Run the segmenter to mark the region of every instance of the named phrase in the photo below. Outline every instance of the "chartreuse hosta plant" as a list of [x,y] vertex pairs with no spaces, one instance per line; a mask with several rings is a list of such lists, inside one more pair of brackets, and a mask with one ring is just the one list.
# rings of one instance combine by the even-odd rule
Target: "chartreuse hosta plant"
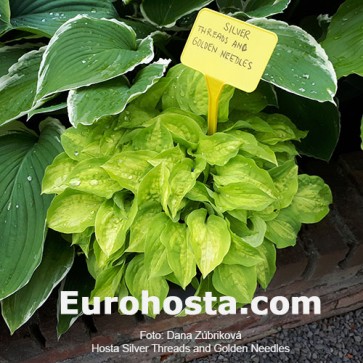
[[[169,71],[168,75],[136,100],[130,103],[120,115],[101,118],[91,126],[79,125],[68,129],[60,136],[64,150],[47,169],[43,182],[43,193],[57,194],[48,210],[47,221],[50,228],[71,236],[72,244],[78,245],[86,256],[89,271],[97,282],[91,296],[133,296],[140,299],[142,289],[163,300],[169,293],[168,281],[185,288],[192,283],[197,294],[212,290],[216,296],[225,295],[233,296],[241,304],[250,302],[258,284],[266,288],[275,271],[275,249],[294,245],[302,223],[316,223],[327,214],[331,200],[330,188],[317,176],[299,175],[295,159],[297,154],[294,143],[305,137],[306,132],[298,130],[285,115],[261,113],[271,96],[270,87],[262,87],[250,97],[227,86],[222,96],[219,130],[214,135],[206,136],[207,92],[203,76],[179,64]],[[243,103],[249,105],[242,111]]]
[[[251,274],[250,285],[237,281],[235,286],[246,286],[244,301],[248,301],[257,279],[264,287],[273,273],[274,243],[280,247],[293,244],[300,223],[318,220],[327,210],[329,194],[319,178],[296,176],[295,147],[302,153],[329,161],[339,136],[339,114],[335,97],[338,78],[354,73],[362,75],[361,48],[357,45],[362,37],[362,4],[360,0],[345,0],[332,19],[325,38],[315,39],[302,28],[271,18],[287,9],[291,0],[236,1],[232,0],[127,0],[1,0],[0,5],[0,180],[0,250],[0,295],[3,316],[12,332],[25,323],[69,270],[69,275],[62,285],[64,289],[76,289],[87,295],[94,284],[78,257],[72,268],[74,248],[64,244],[65,254],[56,261],[52,258],[58,252],[54,234],[47,239],[46,215],[54,193],[58,195],[49,213],[49,217],[67,206],[65,197],[79,205],[79,214],[73,218],[74,230],[66,222],[55,229],[68,228],[67,237],[84,250],[90,271],[97,281],[93,295],[138,294],[147,273],[149,289],[158,282],[164,296],[167,288],[166,279],[185,287],[191,280],[199,295],[214,285],[220,293],[231,294],[220,282],[225,274],[242,279]],[[193,22],[195,12],[205,5],[276,32],[279,42],[263,77],[260,89],[250,95],[227,88],[221,101],[219,133],[209,137],[205,136],[206,94],[205,86],[195,74],[176,68],[151,91],[150,87],[162,77],[171,58],[177,62],[182,44]],[[220,251],[207,262],[194,231],[203,228],[213,237],[212,241],[223,240]],[[116,156],[121,152],[131,174],[124,178],[112,171],[117,168]],[[299,129],[309,131],[305,137],[285,116],[261,114],[267,104],[290,118]],[[44,194],[39,193],[45,169],[59,153],[52,166],[58,181],[52,181],[48,171],[44,184]],[[62,334],[74,322],[74,317],[59,316],[58,333]],[[137,225],[166,227],[150,237]],[[310,208],[317,215],[301,212],[310,200]],[[60,143],[61,134],[69,123],[76,128],[65,132]],[[143,243],[159,236],[164,236],[154,244]],[[84,208],[94,213],[82,220]],[[133,267],[141,272],[131,280]],[[164,238],[167,233],[185,238]],[[237,270],[250,270],[249,274],[233,273]],[[101,227],[101,218],[110,221]],[[82,283],[72,276],[82,275]],[[239,188],[243,180],[248,186]],[[30,119],[30,128],[23,126]],[[58,113],[61,123],[53,117]],[[42,278],[45,270],[49,279]],[[233,259],[244,254],[249,257]]]

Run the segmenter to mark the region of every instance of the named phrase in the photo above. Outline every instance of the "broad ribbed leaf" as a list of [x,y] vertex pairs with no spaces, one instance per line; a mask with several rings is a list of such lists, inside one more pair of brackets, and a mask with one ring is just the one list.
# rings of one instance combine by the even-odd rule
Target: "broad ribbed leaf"
[[284,22],[271,19],[251,19],[251,23],[276,33],[278,37],[278,43],[263,75],[263,79],[273,84],[290,92],[312,99],[322,102],[327,101],[333,102],[333,98],[336,92],[337,87],[337,83],[335,71],[324,50],[316,41],[312,36],[297,26],[290,26]]
[[207,217],[207,210],[203,209],[197,209],[190,213],[187,218],[186,222],[188,226],[188,232],[187,236],[188,242],[192,250],[198,266],[204,278],[221,263],[228,251],[230,246],[231,237],[226,222],[223,218],[213,215]]
[[336,105],[330,102],[319,102],[300,97],[296,95],[277,89],[279,108],[280,112],[286,115],[302,130],[308,130],[308,135],[296,144],[297,149],[303,154],[324,160],[329,161],[336,146],[340,135],[340,114]]
[[0,201],[0,256],[0,299],[4,298],[18,290],[28,282],[41,260],[45,235],[45,222],[46,212],[53,196],[41,195],[41,182],[46,167],[61,150],[59,139],[62,128],[59,122],[54,119],[46,119],[40,126],[41,132],[39,137],[33,132],[27,129],[19,123],[15,122],[7,127],[8,132],[0,133],[0,192],[1,196]]
[[39,114],[50,113],[62,110],[64,110],[56,113],[66,113],[67,104],[66,102],[62,102],[60,103],[51,105],[47,106],[48,105],[42,105],[44,106],[34,109],[33,109],[29,112],[28,113],[28,117],[27,121],[33,116]]
[[0,125],[4,123],[15,119],[25,114],[32,109],[34,97],[36,92],[37,79],[37,75],[44,49],[41,49],[37,51],[35,50],[25,54],[10,68],[7,74],[0,78]]
[[151,37],[137,42],[135,33],[129,26],[116,20],[95,19],[84,16],[77,16],[67,22],[59,28],[51,40],[44,54],[40,68],[37,92],[37,97],[41,98],[46,95],[61,91],[87,86],[114,78],[134,69],[138,64],[149,63],[154,55]]
[[[82,297],[89,297],[93,288],[94,288],[95,282],[88,271],[87,266],[83,258],[81,257],[75,259],[75,261],[71,269],[63,281],[59,290],[57,305],[57,333],[58,339],[68,330],[82,313],[82,303],[81,301]],[[60,308],[61,302],[60,295],[61,291],[78,291],[78,297],[76,298],[77,302],[76,304],[72,305],[72,308],[79,310],[79,314],[61,314],[61,309]]]
[[11,27],[7,30],[16,29],[25,30],[34,33],[51,37],[54,33],[63,23],[79,14],[89,15],[95,18],[113,18],[118,15],[112,4],[112,0],[59,0],[55,1],[41,0],[10,0],[11,14]]
[[198,10],[212,2],[214,0],[189,0],[185,1],[175,0],[143,0],[140,8],[143,15],[149,22],[155,25],[159,26],[170,27],[174,25],[178,19],[185,15],[189,14],[194,11]]
[[231,296],[235,298],[237,302],[244,303],[250,303],[252,299],[257,286],[256,277],[256,270],[254,266],[250,267],[246,267],[241,265],[232,265],[220,264],[215,270],[212,277],[213,285],[217,291],[227,296]]
[[169,61],[161,59],[157,62],[150,65],[140,71],[137,75],[133,84],[129,85],[127,78],[123,77],[119,77],[108,81],[84,88],[70,91],[68,98],[68,114],[72,125],[76,127],[79,124],[89,125],[93,123],[102,116],[119,114],[125,109],[126,105],[141,94],[145,92],[163,76]]
[[[34,48],[34,45],[30,44],[31,43],[26,43],[26,44],[10,46],[6,46],[0,47],[0,77],[7,74],[9,69],[13,64],[17,62],[19,58],[27,52]],[[0,28],[1,26],[1,21],[0,23]]]
[[322,43],[322,45],[334,66],[338,78],[354,73],[363,76],[363,29],[362,25],[363,21],[363,4],[361,0],[346,0],[339,8],[337,12],[333,17],[328,29],[328,32],[326,38]]
[[47,299],[53,290],[68,272],[72,265],[74,256],[74,249],[67,244],[57,233],[49,230],[45,246],[42,261],[32,276],[28,284],[9,297],[2,301],[2,314],[11,332],[12,333],[30,319],[34,313]]

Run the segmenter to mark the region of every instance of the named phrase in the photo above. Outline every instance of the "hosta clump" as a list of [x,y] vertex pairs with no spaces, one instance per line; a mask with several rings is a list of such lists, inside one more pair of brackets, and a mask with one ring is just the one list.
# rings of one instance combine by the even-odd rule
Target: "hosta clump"
[[118,116],[104,117],[91,126],[80,125],[64,132],[61,139],[64,150],[47,170],[43,183],[43,192],[57,194],[49,209],[47,218],[49,227],[72,236],[72,243],[78,245],[86,256],[89,270],[97,282],[92,296],[125,296],[130,294],[140,299],[142,289],[163,300],[168,295],[168,280],[184,288],[191,283],[199,296],[210,290],[215,296],[223,295],[234,296],[239,303],[248,303],[252,298],[258,282],[265,289],[275,272],[275,249],[294,245],[301,223],[315,223],[327,214],[331,198],[330,190],[319,177],[299,174],[295,159],[297,152],[293,142],[300,140],[306,133],[298,130],[288,118],[280,114],[269,114],[261,112],[267,104],[268,92],[260,90],[250,96],[226,87],[221,101],[219,132],[206,136],[207,93],[203,76],[182,66],[172,68],[169,74],[146,93],[135,100]]

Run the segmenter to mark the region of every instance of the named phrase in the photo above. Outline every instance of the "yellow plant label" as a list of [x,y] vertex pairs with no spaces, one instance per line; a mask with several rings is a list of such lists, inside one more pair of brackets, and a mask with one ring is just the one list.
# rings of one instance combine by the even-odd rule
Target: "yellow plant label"
[[181,57],[181,62],[186,65],[198,71],[223,83],[230,85],[247,92],[251,92],[255,90],[260,80],[277,43],[278,39],[275,33],[209,9],[205,8],[199,12],[189,36]]

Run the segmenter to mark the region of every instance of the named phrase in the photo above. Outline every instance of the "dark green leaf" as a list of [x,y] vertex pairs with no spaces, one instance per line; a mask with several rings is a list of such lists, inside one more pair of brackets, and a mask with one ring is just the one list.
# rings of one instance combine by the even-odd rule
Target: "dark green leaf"
[[41,133],[39,137],[33,132],[25,128],[22,124],[15,122],[9,125],[6,132],[0,134],[0,192],[2,196],[0,200],[0,248],[1,252],[0,257],[0,299],[7,297],[25,285],[30,279],[41,260],[45,235],[45,222],[46,212],[53,196],[41,195],[41,182],[46,167],[61,150],[59,139],[62,128],[57,120],[48,118],[40,125]]
[[363,29],[362,25],[363,21],[363,4],[361,0],[346,0],[339,8],[337,12],[333,17],[328,29],[328,32],[326,38],[322,43],[322,45],[326,51],[335,68],[338,78],[354,73],[363,76],[363,45],[362,41],[363,37]]
[[[57,327],[57,332],[58,338],[67,331],[82,313],[82,297],[89,297],[93,288],[94,288],[95,282],[89,273],[84,259],[80,257],[81,258],[76,258],[74,263],[71,269],[66,278],[63,282],[60,288],[57,306],[57,318],[58,322]],[[67,314],[60,314],[60,303],[61,305],[60,295],[61,291],[77,291],[78,295],[76,304],[72,305],[72,309],[77,309],[80,313],[75,315]]]
[[176,21],[182,17],[194,11],[198,10],[212,2],[214,0],[189,0],[185,1],[175,0],[143,0],[141,7],[141,11],[144,17],[151,23],[158,26],[170,27],[175,25]]
[[304,154],[328,161],[332,155],[338,141],[340,132],[340,114],[335,104],[328,102],[321,103],[313,100],[306,99],[290,93],[277,89],[279,104],[279,110],[293,121],[300,130],[309,130],[307,136],[299,143],[297,143],[297,148]]
[[34,313],[47,299],[54,288],[64,277],[68,272],[72,265],[74,256],[74,249],[69,246],[57,233],[49,230],[45,246],[42,261],[35,271],[27,285],[22,288],[9,297],[2,301],[2,314],[11,332],[12,333],[26,322]]

